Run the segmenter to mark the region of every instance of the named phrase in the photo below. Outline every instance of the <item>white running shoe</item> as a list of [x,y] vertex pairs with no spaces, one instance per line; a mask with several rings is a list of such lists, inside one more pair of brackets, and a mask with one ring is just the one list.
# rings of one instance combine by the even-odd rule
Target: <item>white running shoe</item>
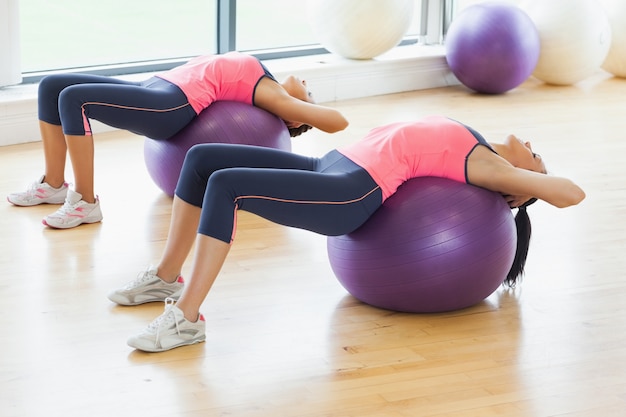
[[100,207],[99,201],[96,197],[96,203],[88,203],[82,200],[82,195],[70,189],[68,189],[64,205],[54,213],[45,217],[42,222],[43,224],[53,228],[62,229],[72,228],[84,223],[93,223],[100,222],[103,218]]
[[175,304],[174,299],[165,299],[165,312],[158,317],[143,331],[133,336],[129,337],[127,341],[128,345],[139,350],[150,352],[161,352],[182,346],[189,345],[205,341],[206,337],[206,325],[204,317],[200,314],[198,319],[195,323],[185,319],[184,314]]
[[129,306],[152,302],[162,302],[169,298],[176,300],[180,297],[184,284],[183,278],[179,275],[173,283],[168,283],[164,281],[157,276],[157,268],[151,265],[148,269],[138,274],[137,278],[118,289],[112,291],[106,296],[112,301],[120,305]]
[[68,184],[64,183],[60,188],[52,188],[48,183],[44,182],[44,176],[40,176],[39,180],[30,184],[27,190],[23,192],[12,193],[7,196],[7,200],[11,203],[17,206],[33,206],[41,204],[61,204],[65,201],[68,189]]

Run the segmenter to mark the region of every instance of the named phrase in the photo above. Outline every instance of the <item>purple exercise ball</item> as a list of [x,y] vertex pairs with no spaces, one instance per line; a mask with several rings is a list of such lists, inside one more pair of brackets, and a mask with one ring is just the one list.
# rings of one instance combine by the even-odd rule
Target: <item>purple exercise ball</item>
[[350,234],[327,238],[327,247],[330,264],[338,280],[351,295],[363,302],[379,308],[402,312],[423,313],[451,311],[471,306],[485,299],[503,283],[514,259],[517,237],[513,216],[508,205],[500,194],[478,187],[442,178],[425,177],[408,180],[384,203],[364,225]]
[[277,116],[257,107],[243,103],[231,101],[217,101],[205,109],[188,125],[179,132],[167,140],[144,139],[144,158],[149,174],[157,186],[170,197],[174,196],[175,189],[187,151],[196,144],[211,143],[224,143],[254,145],[291,151],[291,138],[285,123]]
[[540,52],[540,37],[535,25],[529,16],[520,8],[516,6],[497,2],[488,2],[472,5],[461,11],[451,24],[445,40],[446,58],[450,69],[463,85],[479,93],[500,94],[519,86],[530,76],[538,63]]

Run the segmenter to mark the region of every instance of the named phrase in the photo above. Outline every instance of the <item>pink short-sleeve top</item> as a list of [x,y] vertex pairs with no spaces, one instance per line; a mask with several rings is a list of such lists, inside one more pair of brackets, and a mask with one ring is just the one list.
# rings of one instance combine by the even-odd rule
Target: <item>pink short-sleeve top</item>
[[273,78],[257,58],[237,52],[231,52],[223,54],[200,56],[193,59],[182,65],[156,76],[177,85],[186,96],[195,112],[199,113],[213,102],[220,100],[227,100],[253,104],[254,94],[256,87],[261,79],[265,76]]
[[471,129],[460,123],[442,116],[430,116],[415,122],[399,122],[373,129],[361,141],[336,149],[342,154],[365,169],[381,188],[384,200],[393,195],[402,183],[412,178],[430,176],[446,178],[461,182],[468,183],[466,168],[467,159],[475,147],[481,144],[491,148],[484,138]]

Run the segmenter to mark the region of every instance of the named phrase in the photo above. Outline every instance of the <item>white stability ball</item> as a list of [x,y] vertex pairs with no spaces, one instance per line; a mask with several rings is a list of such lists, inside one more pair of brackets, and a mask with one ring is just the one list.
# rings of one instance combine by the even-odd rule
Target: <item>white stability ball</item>
[[619,77],[626,78],[626,0],[602,0],[601,2],[604,7],[611,26],[612,36],[611,45],[607,56],[602,66],[603,69]]
[[356,59],[371,59],[389,50],[398,45],[408,30],[413,16],[414,0],[308,0],[308,15],[311,26],[319,41],[325,48],[332,52],[347,58]]
[[540,45],[541,49],[538,63],[533,73],[535,77],[549,84],[564,85],[574,84],[586,78],[599,69],[606,57],[610,46],[611,38],[611,30],[608,18],[601,5],[594,0],[529,0],[521,5],[534,22],[540,35]]

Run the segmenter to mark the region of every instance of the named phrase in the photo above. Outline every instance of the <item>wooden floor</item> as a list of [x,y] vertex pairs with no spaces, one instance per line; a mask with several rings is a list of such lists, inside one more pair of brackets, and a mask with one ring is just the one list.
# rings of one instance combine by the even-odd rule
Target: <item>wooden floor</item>
[[[531,140],[552,173],[573,177],[589,195],[581,205],[562,211],[542,203],[532,206],[534,233],[525,280],[515,291],[500,290],[472,309],[442,314],[402,314],[373,308],[354,300],[339,284],[329,267],[324,237],[276,226],[242,212],[237,239],[222,273],[203,307],[209,331],[206,343],[159,354],[138,353],[125,345],[126,338],[161,313],[162,304],[123,308],[110,304],[105,293],[130,279],[161,255],[168,226],[171,202],[153,185],[143,163],[142,138],[125,133],[101,134],[96,140],[97,188],[105,218],[102,223],[65,231],[47,230],[40,220],[55,207],[18,208],[0,203],[0,415],[4,417],[96,416],[379,417],[461,416],[466,417],[625,416],[626,403],[626,81],[599,74],[574,87],[548,87],[534,80],[503,96],[478,96],[456,87],[334,103],[352,122],[346,131],[333,135],[312,131],[294,140],[294,152],[319,155],[340,144],[356,140],[371,127],[439,112],[469,124],[496,142],[510,132]],[[0,148],[0,195],[19,190],[40,175],[43,161],[40,143]]]

